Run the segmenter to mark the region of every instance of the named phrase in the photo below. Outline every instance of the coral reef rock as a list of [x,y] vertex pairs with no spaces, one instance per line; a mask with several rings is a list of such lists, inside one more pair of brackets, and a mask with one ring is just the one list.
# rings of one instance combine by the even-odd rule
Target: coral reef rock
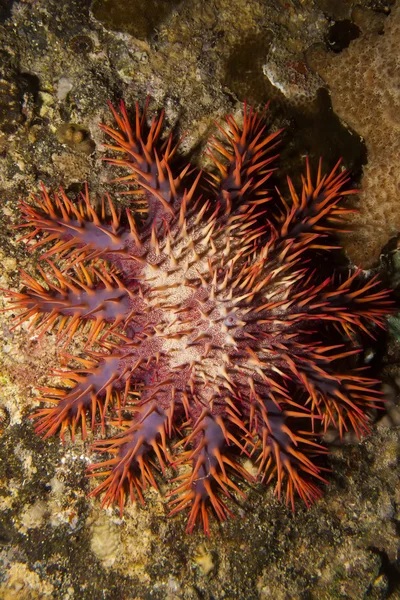
[[359,214],[354,221],[353,231],[345,246],[350,256],[356,263],[367,265],[376,262],[383,247],[391,236],[395,236],[400,228],[400,212],[398,205],[400,182],[400,60],[398,49],[400,45],[400,5],[398,2],[385,22],[384,34],[380,35],[374,31],[352,41],[348,47],[338,54],[329,53],[322,56],[319,51],[309,53],[309,62],[328,84],[331,92],[334,111],[354,130],[364,138],[368,153],[368,163],[364,168],[360,195]]

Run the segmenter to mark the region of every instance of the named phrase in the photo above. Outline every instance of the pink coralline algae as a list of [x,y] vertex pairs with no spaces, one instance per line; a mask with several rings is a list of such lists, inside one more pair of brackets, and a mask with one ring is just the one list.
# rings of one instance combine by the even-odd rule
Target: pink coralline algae
[[[189,513],[187,529],[190,533],[198,520],[209,535],[209,515],[214,512],[221,521],[232,515],[229,505],[237,494],[243,496],[243,480],[274,482],[276,494],[293,506],[297,495],[308,505],[321,495],[328,450],[321,444],[321,435],[329,426],[341,434],[351,428],[359,437],[369,431],[369,410],[382,404],[379,382],[369,377],[359,359],[365,341],[383,327],[392,305],[389,293],[376,278],[366,278],[361,270],[334,272],[330,265],[337,250],[336,232],[341,231],[350,209],[346,208],[349,175],[337,164],[329,174],[322,174],[321,163],[314,177],[308,163],[298,192],[289,178],[286,196],[270,184],[280,132],[268,132],[264,116],[245,106],[241,125],[230,115],[207,151],[216,168],[206,175],[183,163],[172,137],[162,138],[162,115],[148,123],[145,110],[136,109],[132,126],[123,103],[118,110],[112,109],[117,128],[103,125],[113,157],[108,162],[127,171],[121,178],[134,198],[134,208],[122,214],[107,195],[96,210],[86,188],[75,204],[61,191],[50,195],[44,188],[41,195],[21,204],[25,240],[34,251],[43,250],[37,278],[23,272],[23,291],[8,292],[11,310],[20,309],[15,326],[27,320],[42,333],[53,329],[66,346],[78,332],[87,339],[81,357],[70,357],[70,371],[58,373],[63,380],[59,387],[41,388],[41,406],[33,416],[37,433],[46,437],[60,432],[62,440],[68,430],[73,441],[78,425],[84,438],[88,425],[102,437],[91,448],[105,457],[88,468],[91,475],[102,479],[90,495],[102,497],[102,505],[119,504],[121,513],[127,496],[144,502],[144,489],[155,484],[159,474],[173,473],[174,489],[168,494],[171,516],[186,508]],[[246,471],[244,458],[254,463],[253,475]],[[116,435],[108,435],[111,428],[120,428]]]

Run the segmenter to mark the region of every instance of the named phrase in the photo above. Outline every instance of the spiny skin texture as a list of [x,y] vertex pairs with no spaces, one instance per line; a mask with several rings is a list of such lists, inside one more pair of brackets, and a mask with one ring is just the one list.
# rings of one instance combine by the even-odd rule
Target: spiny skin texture
[[[103,436],[92,449],[109,455],[89,468],[90,474],[103,480],[90,494],[103,494],[103,505],[118,503],[122,512],[126,494],[143,501],[143,491],[149,485],[156,487],[155,472],[169,465],[175,469],[177,485],[170,495],[171,515],[188,508],[188,532],[200,521],[209,535],[209,513],[214,512],[221,521],[231,514],[225,499],[243,493],[240,480],[274,482],[277,495],[293,506],[296,494],[309,506],[320,494],[324,478],[322,434],[329,427],[354,430],[359,437],[368,432],[368,409],[382,405],[378,384],[358,365],[363,339],[385,325],[385,317],[391,310],[391,297],[376,278],[366,278],[360,270],[326,276],[329,254],[337,247],[333,234],[342,228],[348,210],[343,202],[349,177],[337,164],[330,174],[312,176],[308,163],[299,193],[288,179],[289,194],[283,195],[270,184],[279,132],[268,133],[263,115],[245,107],[241,126],[230,116],[218,139],[212,139],[208,151],[218,172],[204,176],[187,166],[179,168],[172,136],[161,139],[162,115],[147,124],[145,111],[136,110],[133,126],[122,103],[118,111],[111,107],[117,127],[101,126],[112,142],[106,147],[120,156],[107,161],[129,172],[121,179],[135,198],[135,217],[129,210],[122,216],[107,197],[97,212],[86,188],[76,205],[61,191],[52,195],[45,190],[30,203],[22,202],[24,238],[34,250],[43,247],[40,283],[24,272],[22,293],[9,292],[12,310],[21,309],[16,325],[30,318],[42,334],[53,328],[66,346],[80,327],[88,339],[83,357],[71,357],[71,372],[60,372],[64,386],[41,389],[44,406],[35,413],[36,431],[46,437],[70,429],[73,440],[78,423],[86,436],[87,420],[95,431],[100,424]],[[256,479],[245,470],[242,459],[247,456],[257,465]],[[106,425],[110,420],[122,432],[108,438]]]

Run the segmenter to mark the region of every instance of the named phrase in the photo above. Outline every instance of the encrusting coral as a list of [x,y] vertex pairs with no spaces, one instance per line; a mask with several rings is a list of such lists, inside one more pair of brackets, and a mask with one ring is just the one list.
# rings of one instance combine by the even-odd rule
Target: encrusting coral
[[374,32],[365,34],[352,41],[348,48],[339,53],[310,53],[310,64],[328,84],[335,113],[365,140],[368,154],[368,162],[363,169],[359,207],[359,212],[355,217],[353,230],[350,237],[346,242],[346,250],[353,261],[368,265],[377,264],[383,246],[394,236],[398,235],[400,228],[400,212],[398,208],[398,197],[400,182],[399,158],[400,154],[400,64],[398,48],[400,43],[400,6],[397,1],[391,8],[391,12],[385,21],[384,34]]
[[[358,360],[365,337],[384,327],[386,315],[391,311],[390,295],[376,278],[366,278],[359,269],[334,274],[325,257],[337,247],[334,237],[350,211],[343,202],[349,177],[338,164],[325,176],[320,167],[314,178],[308,163],[299,194],[288,178],[289,195],[285,197],[270,184],[280,132],[268,133],[263,115],[245,107],[242,125],[229,115],[226,128],[219,127],[220,138],[211,140],[208,153],[217,169],[206,176],[187,165],[182,167],[172,136],[161,138],[163,115],[148,122],[137,106],[132,127],[123,103],[118,111],[112,108],[117,127],[101,126],[112,142],[106,147],[120,158],[108,158],[109,163],[126,169],[128,175],[120,178],[135,197],[135,212],[122,215],[107,196],[97,212],[86,188],[75,204],[61,191],[51,195],[43,188],[41,196],[21,204],[25,240],[33,250],[42,249],[41,283],[24,272],[22,292],[8,292],[12,310],[20,309],[15,326],[27,320],[42,333],[54,329],[66,346],[80,327],[87,339],[84,356],[71,357],[71,371],[60,373],[64,386],[41,389],[43,406],[34,415],[37,432],[45,437],[70,430],[72,439],[79,424],[85,437],[88,420],[93,431],[100,425],[103,438],[95,442],[92,450],[112,456],[89,466],[90,474],[103,479],[90,495],[103,494],[103,505],[118,503],[122,512],[126,494],[143,502],[143,492],[149,485],[157,488],[155,472],[173,466],[178,484],[170,495],[171,516],[188,507],[188,532],[200,521],[208,535],[210,509],[223,521],[231,514],[225,499],[243,493],[241,480],[274,482],[277,495],[293,506],[296,494],[308,505],[321,495],[320,484],[324,482],[324,456],[328,451],[321,443],[321,433],[335,426],[341,435],[350,428],[360,436],[368,431],[369,409],[382,404],[378,382],[368,376]],[[258,469],[257,479],[244,469],[242,457],[249,457]],[[108,438],[105,426],[110,422],[122,431]]]

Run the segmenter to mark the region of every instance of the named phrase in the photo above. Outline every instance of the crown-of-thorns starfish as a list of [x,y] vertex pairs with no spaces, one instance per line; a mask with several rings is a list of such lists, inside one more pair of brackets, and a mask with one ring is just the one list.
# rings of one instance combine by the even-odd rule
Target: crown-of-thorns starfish
[[[293,506],[296,494],[308,505],[320,496],[323,478],[321,433],[332,425],[342,433],[350,427],[359,436],[368,432],[368,410],[382,403],[377,381],[368,377],[357,360],[366,334],[372,337],[377,328],[382,328],[393,303],[376,277],[366,278],[360,269],[327,275],[328,262],[323,258],[335,248],[334,233],[342,230],[348,210],[342,198],[354,191],[346,188],[350,176],[337,165],[325,176],[320,167],[313,178],[308,161],[299,193],[289,178],[287,196],[272,188],[271,178],[280,131],[269,133],[263,116],[245,106],[242,125],[229,115],[225,128],[218,126],[220,138],[211,140],[207,153],[217,169],[206,176],[187,165],[183,169],[172,136],[161,138],[163,114],[149,123],[137,105],[133,127],[122,102],[118,111],[111,107],[117,127],[101,126],[112,142],[106,147],[120,157],[106,160],[129,173],[117,180],[130,185],[126,193],[134,195],[135,209],[122,214],[107,195],[96,210],[86,187],[76,204],[62,191],[50,195],[44,188],[41,195],[21,204],[25,240],[32,250],[41,250],[40,282],[23,272],[21,293],[8,292],[12,310],[21,309],[14,326],[28,320],[41,334],[54,329],[67,346],[79,328],[86,340],[83,357],[68,356],[72,370],[59,372],[64,386],[41,389],[43,406],[33,415],[38,433],[46,437],[69,429],[73,440],[78,423],[85,438],[88,418],[93,430],[100,422],[103,438],[93,444],[94,451],[112,456],[89,467],[90,474],[104,479],[90,494],[104,493],[102,505],[118,503],[122,512],[126,494],[143,502],[146,486],[157,487],[155,471],[171,466],[177,470],[177,486],[170,494],[171,516],[188,507],[188,532],[200,521],[208,535],[210,509],[223,521],[231,514],[225,500],[243,492],[241,480],[275,481],[275,492]],[[242,456],[250,457],[258,471],[256,479],[244,469]],[[116,436],[104,437],[109,421],[122,430]]]

